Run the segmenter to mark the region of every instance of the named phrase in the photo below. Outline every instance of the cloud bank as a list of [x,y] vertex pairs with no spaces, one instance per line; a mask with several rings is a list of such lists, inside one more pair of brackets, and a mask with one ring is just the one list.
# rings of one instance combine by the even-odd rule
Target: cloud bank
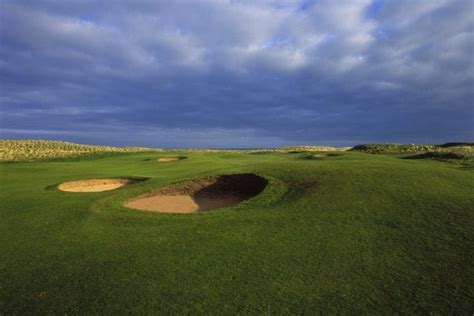
[[89,143],[175,147],[265,147],[295,144],[316,144],[349,145],[365,142],[437,142],[474,139],[474,8],[471,0],[390,1],[386,0],[285,0],[113,1],[60,1],[48,0],[24,1],[2,0],[0,12],[0,81],[1,87],[0,132],[2,137],[64,139]]

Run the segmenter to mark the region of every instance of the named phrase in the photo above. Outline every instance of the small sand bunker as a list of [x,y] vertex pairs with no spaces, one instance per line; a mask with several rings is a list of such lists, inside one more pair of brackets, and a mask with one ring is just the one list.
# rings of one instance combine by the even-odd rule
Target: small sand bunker
[[102,179],[96,179],[78,180],[61,183],[57,188],[62,191],[73,192],[98,192],[112,190],[116,189],[120,187],[138,182],[143,180],[131,179],[119,179],[106,178]]
[[342,154],[332,153],[316,153],[318,154],[313,154],[309,155],[309,158],[324,158],[340,156]]
[[156,160],[159,162],[173,162],[181,160],[187,158],[185,157],[161,157]]
[[125,202],[124,205],[130,208],[141,210],[170,213],[190,213],[215,209],[226,207],[237,204],[261,193],[267,184],[267,180],[254,174],[238,174],[236,175],[228,175],[213,177],[207,177],[201,178],[168,186]]

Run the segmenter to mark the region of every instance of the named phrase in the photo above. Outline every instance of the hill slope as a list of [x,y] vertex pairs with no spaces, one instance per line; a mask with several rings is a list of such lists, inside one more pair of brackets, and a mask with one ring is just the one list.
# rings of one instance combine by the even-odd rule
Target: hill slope
[[109,153],[120,153],[141,152],[159,150],[159,149],[146,148],[142,147],[121,147],[101,146],[77,144],[63,141],[37,140],[0,140],[0,161],[28,161],[76,157],[85,155],[89,155]]

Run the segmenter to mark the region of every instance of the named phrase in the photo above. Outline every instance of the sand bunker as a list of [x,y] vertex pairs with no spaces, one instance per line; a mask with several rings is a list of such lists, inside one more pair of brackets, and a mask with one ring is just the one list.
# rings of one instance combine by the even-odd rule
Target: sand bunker
[[312,154],[307,157],[309,158],[324,158],[340,156],[342,154],[332,153],[320,153],[316,154]]
[[94,179],[80,180],[65,182],[59,185],[58,189],[62,191],[73,192],[98,192],[112,190],[116,189],[120,187],[138,182],[143,180],[131,179],[119,179],[106,178],[102,179]]
[[158,162],[172,162],[181,160],[187,158],[185,157],[162,157],[157,159]]
[[236,175],[227,175],[215,177],[206,177],[193,180],[168,186],[127,201],[123,204],[128,207],[140,210],[173,213],[190,213],[215,209],[234,205],[261,193],[267,184],[267,180],[253,174],[240,174]]

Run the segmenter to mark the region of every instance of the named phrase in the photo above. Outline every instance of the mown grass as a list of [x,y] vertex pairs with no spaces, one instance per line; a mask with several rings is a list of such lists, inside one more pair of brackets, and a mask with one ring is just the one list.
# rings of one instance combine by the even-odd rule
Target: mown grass
[[[0,173],[2,181],[0,217],[0,313],[122,313],[255,314],[259,313],[354,314],[471,314],[474,309],[474,269],[472,263],[474,252],[474,170],[453,164],[427,160],[406,160],[390,156],[348,152],[328,158],[308,159],[306,154],[213,152],[172,152],[189,157],[176,163],[158,163],[155,159],[163,153],[144,153],[65,161],[16,163],[0,163]],[[166,184],[201,176],[249,172],[270,178],[270,184],[262,194],[232,208],[194,214],[160,214],[130,210],[121,206],[122,201]],[[99,177],[130,177],[149,177],[145,182],[108,192],[79,194],[58,191],[50,186],[68,180]]]

